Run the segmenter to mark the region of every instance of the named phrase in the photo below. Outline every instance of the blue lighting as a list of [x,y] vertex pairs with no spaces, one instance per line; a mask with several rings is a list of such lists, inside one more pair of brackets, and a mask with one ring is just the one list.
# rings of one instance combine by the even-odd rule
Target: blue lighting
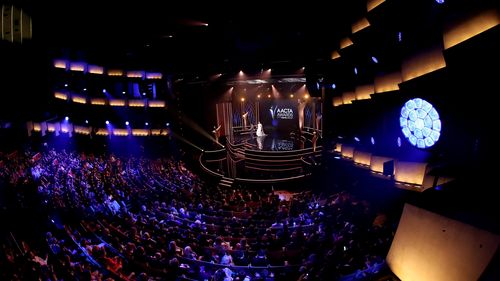
[[373,138],[372,136],[370,140],[372,145],[375,145],[375,141],[374,136]]
[[399,136],[397,139],[397,143],[398,147],[401,147],[402,144],[401,139]]
[[87,91],[87,88],[83,88],[83,91]]
[[354,137],[354,140],[358,142],[361,140],[357,137]]
[[358,73],[358,71],[357,67],[354,67],[354,72],[357,76]]
[[125,124],[127,126],[129,126],[129,121],[126,121]]
[[332,83],[331,87],[332,89],[336,89],[336,84]]
[[63,119],[65,119],[65,121],[69,121],[69,117],[67,116]]
[[316,87],[319,91],[320,85],[317,81],[316,86]]
[[106,89],[103,89],[102,92],[105,93],[106,93]]
[[149,123],[147,122],[145,122],[145,126],[149,126]]
[[442,4],[446,1],[442,0],[434,0],[437,2],[435,3]]
[[[439,140],[441,129],[441,123],[438,112],[436,110],[429,102],[419,98],[408,100],[401,110],[401,115],[399,119],[400,126],[403,134],[413,146],[417,146],[419,148],[427,148],[432,146]],[[398,136],[398,146],[401,146],[400,138]]]
[[372,56],[371,58],[374,63],[378,63],[378,59],[376,57]]
[[402,32],[398,32],[398,42],[402,42]]
[[106,125],[109,125],[111,123],[107,120],[105,121]]

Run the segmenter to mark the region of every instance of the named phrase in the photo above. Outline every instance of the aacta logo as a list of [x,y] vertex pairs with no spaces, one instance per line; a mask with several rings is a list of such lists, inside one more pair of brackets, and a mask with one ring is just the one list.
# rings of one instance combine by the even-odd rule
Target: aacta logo
[[289,108],[278,108],[278,106],[272,107],[271,105],[270,111],[272,119],[293,119],[294,114],[293,109]]

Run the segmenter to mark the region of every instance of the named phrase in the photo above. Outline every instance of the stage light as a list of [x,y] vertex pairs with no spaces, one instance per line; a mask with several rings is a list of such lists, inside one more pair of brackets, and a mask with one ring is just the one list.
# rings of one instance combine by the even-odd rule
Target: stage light
[[354,140],[358,142],[361,140],[357,137],[354,137]]
[[107,119],[105,122],[106,125],[109,125],[110,123]]
[[145,126],[149,126],[149,123],[147,122],[145,122]]
[[375,145],[375,141],[374,136],[373,138],[372,136],[370,140],[372,145]]
[[357,76],[358,73],[358,71],[357,67],[354,67],[354,72]]
[[65,121],[69,121],[69,117],[67,115],[64,119]]
[[68,84],[64,84],[64,87],[68,87]]
[[293,98],[295,96],[292,94],[290,94],[290,98]]
[[106,89],[103,89],[102,92],[105,93],[107,92]]
[[88,124],[90,122],[87,120],[85,120],[85,123]]
[[124,91],[121,93],[125,95],[127,93]]
[[83,88],[83,91],[87,91],[87,89],[85,88]]
[[441,129],[441,123],[438,112],[436,110],[429,102],[419,98],[408,100],[401,109],[400,124],[401,128],[404,135],[413,146],[417,146],[419,148],[427,148],[432,146],[439,140]]
[[336,89],[336,84],[332,83],[331,87],[332,89]]
[[258,93],[257,98],[259,98],[260,100],[261,96],[260,93],[259,95]]
[[170,123],[167,122],[166,125],[168,128],[170,125]]
[[129,126],[129,121],[126,121],[125,124],[127,126]]
[[372,56],[371,58],[374,63],[378,63],[378,59],[376,57]]
[[245,100],[245,98],[241,98],[241,102],[244,102]]
[[271,96],[272,95],[268,94],[268,98],[271,98]]
[[402,144],[401,139],[399,136],[397,139],[397,146],[400,147],[401,147]]
[[435,3],[442,4],[446,1],[442,0],[434,0],[437,2]]
[[398,42],[402,42],[402,32],[398,32]]
[[305,94],[304,97],[306,99],[308,99],[310,97],[309,94]]
[[144,96],[147,94],[145,92],[141,94]]

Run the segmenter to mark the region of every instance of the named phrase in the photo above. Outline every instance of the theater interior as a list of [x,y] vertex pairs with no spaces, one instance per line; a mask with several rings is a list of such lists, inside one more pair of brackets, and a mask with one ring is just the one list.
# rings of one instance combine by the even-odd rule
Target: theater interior
[[497,124],[495,95],[499,92],[499,4],[492,0],[347,0],[328,2],[251,3],[141,2],[119,3],[3,1],[0,22],[0,280],[122,280],[127,281],[170,280],[189,281],[372,280],[380,281],[417,280],[500,280],[500,209],[496,187],[498,145],[494,142]]

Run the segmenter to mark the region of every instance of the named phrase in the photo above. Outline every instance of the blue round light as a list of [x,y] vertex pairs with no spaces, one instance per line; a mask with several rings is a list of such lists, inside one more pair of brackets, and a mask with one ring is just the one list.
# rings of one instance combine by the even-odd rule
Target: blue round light
[[436,110],[429,102],[419,98],[408,100],[401,109],[400,122],[400,126],[405,137],[411,144],[420,148],[427,148],[432,146],[439,140],[441,129],[441,123],[438,112]]

